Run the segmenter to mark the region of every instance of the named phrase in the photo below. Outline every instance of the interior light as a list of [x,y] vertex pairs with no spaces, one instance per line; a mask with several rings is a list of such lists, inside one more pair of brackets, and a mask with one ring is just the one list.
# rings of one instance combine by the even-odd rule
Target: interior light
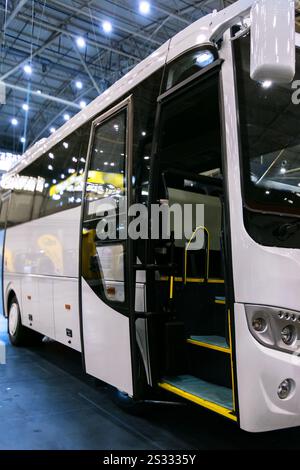
[[271,87],[273,83],[271,80],[266,80],[261,83],[263,84],[261,84],[264,89],[267,89]]
[[50,132],[51,134],[55,133],[56,129],[53,127],[50,128]]
[[139,9],[140,13],[146,15],[150,13],[151,7],[150,3],[147,1],[140,1],[139,5]]
[[100,150],[100,153],[103,154],[105,152],[102,150]]
[[266,195],[269,195],[270,193],[269,189],[268,191],[267,189],[265,192]]
[[105,167],[106,166],[110,164],[108,162],[104,162]]
[[146,137],[145,136],[147,135],[145,131],[143,131],[142,134],[142,136]]
[[76,163],[78,161],[77,158],[73,157],[72,160],[72,161]]
[[48,165],[48,168],[51,172],[53,170],[53,166],[52,165]]
[[23,103],[22,108],[26,113],[29,109],[29,105],[27,103]]
[[54,159],[54,154],[53,153],[49,153],[49,158]]
[[24,72],[28,75],[31,75],[32,73],[32,68],[30,64],[25,64],[23,68]]
[[63,117],[65,121],[69,121],[70,119],[70,115],[67,113],[65,113]]
[[80,100],[80,105],[81,109],[85,108],[87,104],[86,103],[83,99],[81,102]]
[[69,145],[67,142],[63,142],[63,147],[66,149],[68,149]]
[[116,166],[115,165],[115,163],[113,162],[109,165],[112,167]]
[[85,48],[86,44],[85,39],[82,37],[78,37],[76,40],[77,46],[81,49]]
[[16,118],[12,118],[11,120],[11,124],[14,126],[17,126],[18,124],[18,120]]
[[211,51],[206,50],[205,51],[199,52],[196,57],[196,63],[201,67],[205,67],[209,65],[215,61],[214,56]]
[[285,168],[281,168],[280,171],[281,174],[285,174],[286,173],[286,169]]
[[112,25],[110,21],[103,21],[102,26],[104,32],[107,33],[107,34],[112,32]]
[[83,86],[82,82],[78,80],[79,81],[76,81],[75,85],[77,89],[81,90],[83,87]]
[[149,156],[145,156],[144,159],[145,160],[149,160],[151,158]]

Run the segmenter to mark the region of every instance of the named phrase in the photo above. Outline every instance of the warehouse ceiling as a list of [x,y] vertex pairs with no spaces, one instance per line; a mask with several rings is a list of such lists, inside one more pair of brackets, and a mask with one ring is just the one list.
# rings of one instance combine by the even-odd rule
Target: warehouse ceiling
[[[0,149],[15,152],[21,152],[38,140],[47,136],[87,104],[144,58],[179,31],[206,14],[234,3],[234,0],[204,0],[200,1],[182,0],[141,1],[136,0],[0,0],[0,22],[1,26],[0,47],[0,80],[6,84],[5,91],[6,104],[0,106]],[[0,84],[0,102],[4,91]]]

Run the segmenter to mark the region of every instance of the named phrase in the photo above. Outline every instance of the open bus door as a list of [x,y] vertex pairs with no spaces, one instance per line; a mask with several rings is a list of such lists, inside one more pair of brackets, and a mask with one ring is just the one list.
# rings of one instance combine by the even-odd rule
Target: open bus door
[[[88,160],[88,168],[85,185],[81,230],[80,293],[82,342],[85,366],[87,373],[115,387],[131,396],[133,395],[132,354],[129,313],[131,304],[130,283],[132,261],[131,256],[130,243],[126,238],[127,214],[127,206],[130,202],[131,180],[128,176],[131,172],[131,146],[132,106],[131,97],[93,122],[91,133]],[[107,239],[104,234],[108,225],[110,233]]]

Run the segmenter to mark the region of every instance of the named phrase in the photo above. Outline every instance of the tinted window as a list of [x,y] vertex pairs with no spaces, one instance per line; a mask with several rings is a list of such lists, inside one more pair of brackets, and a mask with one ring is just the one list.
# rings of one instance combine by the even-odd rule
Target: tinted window
[[97,200],[105,198],[111,198],[118,202],[125,196],[125,175],[126,153],[126,127],[127,111],[124,111],[98,126],[95,131],[94,140],[87,178],[86,192],[85,219],[93,219],[97,214]]
[[67,137],[31,165],[23,170],[20,175],[23,177],[34,178],[36,182],[36,186],[34,202],[32,213],[32,219],[49,215],[81,204],[81,198],[83,186],[83,176],[88,144],[89,134],[89,126],[87,125]]
[[195,49],[183,55],[169,65],[166,69],[165,77],[164,82],[164,89],[167,90],[178,84],[188,78],[205,68],[218,59],[218,53],[216,49],[212,47],[207,46],[203,46],[203,47]]
[[[261,83],[250,79],[250,35],[234,41],[234,49],[236,65],[236,81],[238,96],[241,148],[241,159],[243,178],[243,186],[245,225],[249,233],[257,242],[270,246],[293,247],[300,247],[300,225],[299,221],[300,199],[300,138],[299,129],[300,107],[292,98],[294,91],[291,84],[275,84],[270,81]],[[296,73],[295,80],[300,80],[300,52],[298,48],[296,56]]]

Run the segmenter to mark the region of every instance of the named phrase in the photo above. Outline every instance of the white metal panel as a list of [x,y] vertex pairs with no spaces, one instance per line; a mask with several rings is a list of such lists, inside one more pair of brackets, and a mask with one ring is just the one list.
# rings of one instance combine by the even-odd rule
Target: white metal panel
[[169,62],[189,49],[200,45],[203,43],[209,42],[210,32],[210,24],[212,17],[212,13],[200,19],[180,32],[175,36],[171,40],[168,55],[167,62]]
[[114,386],[132,396],[133,392],[130,338],[130,332],[129,319],[123,315],[117,312],[104,303],[92,290],[84,279],[82,279],[82,314],[85,362],[87,373]]
[[[20,282],[21,282],[22,294],[20,298],[17,292],[15,292],[17,296],[18,301],[20,304],[20,310],[22,322],[23,326],[31,327],[37,329],[38,325],[38,321],[36,325],[39,308],[38,288],[37,283],[37,279],[30,276],[19,276]],[[11,289],[15,291],[15,279],[11,285]],[[32,321],[28,318],[32,315]],[[13,277],[13,275],[10,276]]]
[[53,282],[52,278],[48,277],[38,277],[32,279],[37,283],[38,297],[38,309],[33,319],[33,328],[44,335],[54,339],[55,336],[54,325],[53,294]]
[[[79,304],[78,279],[60,278],[62,279],[54,278],[53,283],[54,320],[55,326],[55,339],[60,342],[78,351],[81,351],[80,326],[79,317]],[[72,337],[67,335],[67,329],[72,331]]]
[[[238,394],[241,428],[250,432],[261,432],[296,426],[300,426],[300,357],[267,348],[258,343],[251,334],[248,328],[244,306],[240,304],[235,304],[235,328],[237,360]],[[289,399],[280,400],[277,393],[279,384],[288,377],[296,382],[296,386]]]
[[79,230],[80,214],[81,207],[77,207],[69,210],[64,211],[23,224],[8,229],[6,234],[5,251],[5,271],[13,273],[46,275],[55,276],[78,277]]

